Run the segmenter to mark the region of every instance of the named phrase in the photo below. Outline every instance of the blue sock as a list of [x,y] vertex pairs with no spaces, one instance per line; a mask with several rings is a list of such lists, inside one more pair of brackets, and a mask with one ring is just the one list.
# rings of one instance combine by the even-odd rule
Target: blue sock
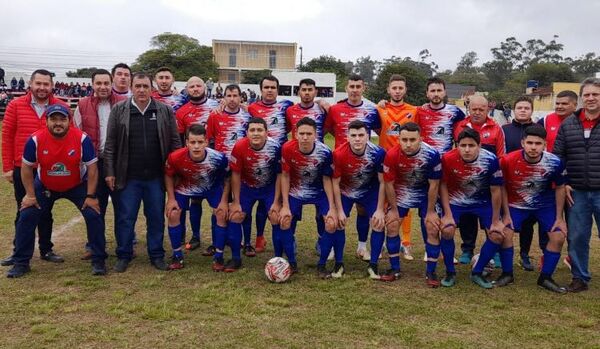
[[282,257],[283,255],[283,243],[281,237],[281,231],[279,225],[273,225],[272,228],[272,239],[274,251],[274,255],[277,257]]
[[370,225],[370,221],[369,217],[365,215],[366,216],[357,215],[356,221],[356,225],[358,236],[358,241],[361,242],[367,242],[368,238]]
[[546,248],[543,253],[544,259],[541,272],[544,276],[551,277],[555,270],[558,263],[560,259],[560,252],[556,252],[550,251]]
[[394,257],[390,257],[390,264],[392,269],[396,271],[400,270],[400,257],[399,257],[401,241],[399,234],[398,236],[392,237],[388,236],[386,240],[386,244],[388,252],[390,256],[395,255]]
[[[433,245],[427,242],[425,246],[425,249],[427,254],[428,260],[426,263],[426,269],[427,273],[434,273],[437,265],[437,259],[439,258],[441,248],[439,244],[437,245]],[[429,259],[435,259],[436,261],[429,261]]]
[[263,236],[268,216],[268,210],[265,206],[263,202],[264,201],[260,201],[257,207],[256,214],[256,218],[255,216],[256,222],[257,236]]
[[292,229],[287,229],[285,230],[280,230],[280,233],[282,244],[283,249],[288,258],[289,263],[296,263],[295,249],[294,242],[294,238]]
[[316,243],[319,243],[320,239],[323,234],[325,234],[325,224],[324,219],[322,216],[318,215],[314,217],[316,218],[315,219],[318,237],[318,242]]
[[508,274],[513,274],[513,265],[514,247],[510,246],[512,247],[506,248],[501,248],[499,252],[500,256],[500,259],[503,273]]
[[180,219],[181,230],[181,234],[180,238],[182,243],[185,243],[186,227],[186,210],[181,210]]
[[227,238],[227,228],[225,227],[221,227],[215,224],[214,226],[215,238],[213,241],[213,245],[214,245],[217,251],[214,256],[214,259],[221,258],[223,258],[223,251],[225,247],[225,243]]
[[232,252],[232,258],[237,260],[241,260],[241,256],[240,249],[241,251],[242,229],[242,224],[238,223],[229,222],[227,227],[228,233],[228,239],[230,243],[230,247]]
[[420,223],[422,236],[424,244],[428,243],[427,242],[427,231],[425,223],[425,220],[422,218],[420,218]]
[[454,239],[446,239],[442,238],[440,244],[442,255],[443,253],[445,267],[447,273],[456,273],[453,258],[454,260],[455,246]]
[[216,234],[217,220],[215,215],[213,214],[211,214],[211,231],[212,243],[210,243],[214,246],[216,246]]
[[192,237],[197,238],[199,241],[200,237],[200,230],[202,213],[202,209],[201,202],[200,202],[196,204],[191,204],[189,208],[190,216],[189,218],[192,231]]
[[345,232],[344,230],[336,230],[335,234],[334,232],[335,237],[334,244],[334,250],[335,262],[338,263],[343,263],[343,255],[345,244],[346,237]]
[[251,232],[252,218],[251,214],[246,214],[246,216],[242,223],[243,239],[245,247],[246,246],[251,245]]
[[175,250],[180,249],[181,247],[183,228],[181,224],[178,225],[173,227],[169,226],[168,228],[168,232],[171,244],[172,249]]
[[370,241],[371,249],[371,258],[370,263],[373,264],[378,264],[378,260],[382,250],[385,238],[385,236],[384,232],[372,230]]
[[475,266],[472,271],[472,274],[481,274],[484,268],[494,256],[501,248],[501,244],[494,243],[488,238],[482,246],[479,258]]
[[320,246],[321,253],[319,259],[318,265],[324,266],[326,264],[329,253],[329,252],[337,241],[335,241],[336,239],[335,232],[333,233],[324,233],[319,242]]

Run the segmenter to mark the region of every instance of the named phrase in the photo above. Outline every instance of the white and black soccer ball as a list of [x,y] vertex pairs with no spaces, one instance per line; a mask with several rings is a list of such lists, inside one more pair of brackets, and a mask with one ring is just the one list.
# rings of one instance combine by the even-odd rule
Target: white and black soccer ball
[[[494,259],[491,259],[489,263],[484,267],[484,272],[488,272],[488,273],[492,272],[495,266],[495,264]],[[476,254],[472,257],[471,261],[471,265],[472,269],[474,268],[477,263],[480,256],[480,254]]]
[[272,282],[278,283],[282,283],[288,280],[292,273],[291,267],[287,260],[281,257],[274,257],[267,262],[265,266],[265,274],[268,280]]

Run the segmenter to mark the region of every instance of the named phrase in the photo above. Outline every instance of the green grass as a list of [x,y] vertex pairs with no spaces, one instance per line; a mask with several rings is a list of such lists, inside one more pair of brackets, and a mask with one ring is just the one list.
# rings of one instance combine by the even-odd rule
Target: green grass
[[[75,347],[79,348],[200,347],[204,348],[241,346],[255,348],[388,348],[411,347],[455,348],[476,347],[504,348],[509,347],[600,348],[600,288],[595,280],[587,293],[557,296],[536,287],[536,273],[525,273],[516,266],[516,283],[506,288],[485,291],[470,283],[467,266],[458,266],[458,285],[451,289],[427,289],[423,277],[424,265],[423,261],[402,262],[403,276],[398,282],[387,284],[367,280],[365,270],[366,264],[354,258],[356,239],[354,224],[349,225],[346,252],[347,274],[340,280],[321,280],[316,277],[315,234],[312,209],[307,209],[297,232],[300,273],[284,284],[270,284],[264,276],[263,265],[272,255],[268,231],[269,250],[255,258],[244,258],[244,267],[235,274],[213,273],[210,269],[210,258],[201,256],[199,250],[186,255],[186,268],[176,272],[158,272],[148,264],[143,234],[137,248],[138,256],[125,274],[110,273],[107,277],[91,277],[89,263],[78,260],[85,241],[84,223],[79,223],[54,238],[55,250],[66,257],[65,264],[57,265],[41,261],[36,254],[32,262],[32,273],[18,280],[0,278],[0,347],[13,348]],[[14,203],[11,186],[3,180],[0,184],[0,250],[3,256],[10,254],[13,235]],[[71,203],[63,201],[54,208],[56,229],[67,222],[78,213]],[[110,267],[115,263],[112,216],[109,212],[107,235]],[[593,273],[599,272],[598,240],[594,232],[591,264]],[[569,271],[561,263],[555,278],[561,285],[570,282]],[[412,234],[418,260],[424,251],[419,234]],[[136,231],[144,232],[144,219],[140,218]],[[205,213],[202,232],[209,232]],[[168,240],[165,236],[165,247],[169,254]],[[534,255],[539,258],[538,249],[532,248]]]

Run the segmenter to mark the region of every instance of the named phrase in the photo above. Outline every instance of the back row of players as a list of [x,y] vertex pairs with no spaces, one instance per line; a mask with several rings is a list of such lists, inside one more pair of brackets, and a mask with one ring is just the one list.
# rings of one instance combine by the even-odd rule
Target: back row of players
[[[402,76],[392,75],[388,88],[391,99],[378,107],[362,99],[365,84],[359,76],[352,76],[347,83],[348,99],[331,106],[322,101],[315,102],[316,88],[314,80],[304,78],[299,85],[300,104],[277,100],[278,82],[274,76],[265,77],[260,84],[262,99],[246,108],[240,104],[240,88],[236,85],[227,86],[221,106],[205,97],[203,80],[191,77],[186,88],[189,102],[182,104],[180,96],[155,93],[152,97],[173,107],[179,133],[185,136],[186,146],[169,154],[164,170],[167,195],[166,213],[173,253],[171,270],[183,268],[183,247],[186,212],[206,198],[214,213],[212,245],[207,252],[214,255],[213,270],[233,272],[241,267],[242,230],[248,247],[250,243],[249,217],[255,203],[260,202],[256,220],[268,218],[273,228],[273,245],[276,257],[286,254],[293,270],[297,270],[294,233],[304,205],[315,205],[320,257],[317,268],[321,278],[340,277],[344,274],[343,255],[346,222],[353,205],[357,206],[358,255],[369,260],[368,274],[374,279],[393,281],[400,277],[400,228],[411,208],[419,208],[427,258],[426,282],[429,287],[452,286],[456,283],[454,263],[454,230],[461,217],[467,213],[478,216],[488,235],[471,275],[472,281],[484,288],[493,287],[483,275],[484,266],[499,252],[504,273],[494,282],[498,287],[512,283],[512,232],[519,231],[522,221],[534,215],[551,240],[544,250],[544,264],[537,284],[555,292],[566,292],[552,280],[567,230],[562,215],[564,203],[564,167],[557,157],[545,151],[546,132],[542,126],[526,128],[521,143],[524,149],[509,154],[500,161],[494,153],[481,147],[489,144],[490,132],[469,118],[457,107],[445,103],[445,83],[434,77],[427,82],[428,105],[416,108],[405,103],[406,81]],[[378,262],[385,240],[391,268],[382,274],[378,273]],[[195,212],[190,247],[199,246],[199,214]],[[440,252],[444,257],[447,275],[440,281],[435,271]],[[484,97],[471,97],[471,111],[488,105]],[[324,134],[330,132],[336,139],[333,153],[322,141]],[[173,76],[165,67],[156,73],[155,78],[160,91],[162,76]],[[327,257],[333,248],[335,261],[333,272],[326,269]],[[379,133],[380,147],[369,141],[371,130]],[[226,245],[230,246],[233,258],[225,264],[223,254]],[[365,249],[371,227],[371,254]],[[265,240],[259,237],[256,245],[264,250]],[[289,131],[294,139],[286,141]],[[100,138],[98,150],[103,151]]]

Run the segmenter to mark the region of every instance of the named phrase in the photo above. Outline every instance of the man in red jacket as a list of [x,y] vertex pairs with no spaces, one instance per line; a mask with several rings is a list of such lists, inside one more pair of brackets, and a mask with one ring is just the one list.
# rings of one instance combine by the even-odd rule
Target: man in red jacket
[[[25,192],[21,178],[21,162],[25,143],[32,134],[38,130],[46,127],[45,111],[48,105],[55,104],[61,104],[68,108],[65,103],[55,98],[52,94],[53,81],[51,72],[43,69],[34,71],[29,82],[30,91],[24,96],[12,100],[7,107],[2,128],[2,155],[3,177],[13,184],[15,197],[17,204],[17,210],[15,225],[19,218],[21,205]],[[38,226],[40,259],[56,263],[64,262],[63,258],[53,252],[51,238],[53,220],[50,211],[40,219]],[[7,266],[14,264],[13,257],[11,256],[0,261],[0,265]]]

